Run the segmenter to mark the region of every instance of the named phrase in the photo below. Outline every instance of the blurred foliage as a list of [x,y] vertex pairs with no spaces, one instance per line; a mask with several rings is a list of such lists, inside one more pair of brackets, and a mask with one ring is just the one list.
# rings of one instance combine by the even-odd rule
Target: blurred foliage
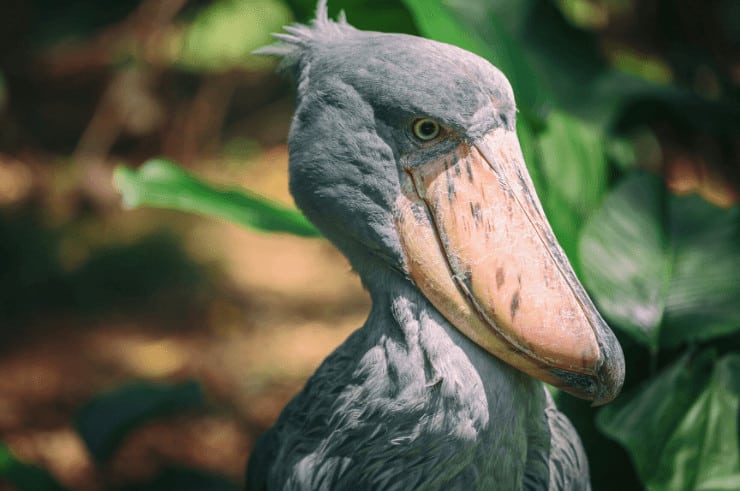
[[278,31],[293,19],[287,7],[280,2],[272,0],[220,0],[201,9],[185,30],[179,60],[182,65],[199,70],[221,70],[236,67],[243,67],[249,69],[257,69],[270,66],[270,61],[250,53],[255,49],[271,42],[271,33]]
[[79,409],[76,419],[77,430],[94,459],[99,463],[108,460],[124,437],[138,425],[153,418],[167,415],[177,411],[201,406],[203,402],[203,394],[200,385],[195,380],[174,385],[168,385],[145,382],[133,383],[99,395]]
[[740,209],[721,210],[694,196],[678,197],[667,194],[657,177],[634,173],[619,183],[583,229],[580,257],[584,265],[584,278],[587,286],[597,299],[601,311],[639,342],[657,352],[659,348],[674,348],[689,342],[702,341],[740,331],[740,306],[736,303],[740,296]]
[[64,491],[66,488],[62,486],[54,480],[52,476],[42,469],[25,463],[17,459],[6,446],[0,444],[0,485],[4,479],[13,485],[20,491]]
[[740,354],[734,353],[717,360],[713,352],[705,352],[694,357],[684,356],[653,378],[639,391],[626,395],[614,404],[602,410],[596,420],[601,430],[627,447],[631,454],[640,475],[647,488],[659,490],[690,489],[727,489],[723,483],[736,482],[740,455],[737,443],[738,429],[738,405],[740,401]]
[[130,244],[103,245],[93,248],[86,241],[79,228],[46,228],[38,213],[28,210],[7,217],[0,215],[0,256],[4,259],[0,265],[0,317],[5,320],[0,327],[0,333],[8,337],[39,313],[62,315],[72,313],[88,316],[113,311],[144,312],[157,304],[159,312],[167,312],[167,304],[173,309],[182,309],[181,305],[197,306],[197,299],[207,279],[200,267],[184,252],[181,245],[173,235],[159,232],[142,237]]
[[[740,431],[740,208],[721,209],[695,196],[674,196],[654,173],[673,145],[710,146],[722,176],[738,180],[736,135],[740,134],[740,95],[730,56],[719,48],[740,45],[740,8],[735,0],[712,1],[713,23],[691,12],[690,2],[618,0],[335,0],[329,6],[332,16],[345,9],[349,22],[362,29],[412,33],[455,44],[487,58],[509,77],[519,106],[518,133],[529,170],[553,229],[586,287],[620,339],[628,362],[624,394],[607,408],[593,408],[559,393],[556,400],[579,430],[589,457],[594,489],[715,490],[740,488]],[[58,258],[68,232],[44,228],[32,213],[1,221],[0,315],[13,320],[36,310],[79,308],[107,309],[120,304],[142,306],[169,284],[194,285],[202,280],[174,241],[159,235],[125,247],[102,248],[71,269]],[[270,62],[249,55],[285,22],[311,20],[316,0],[218,0],[188,2],[152,50],[115,47],[108,63],[152,65],[209,76],[234,70],[250,73],[269,68]],[[268,202],[244,190],[216,190],[166,160],[154,159],[136,171],[121,166],[114,179],[128,206],[155,206],[215,216],[260,230],[319,236],[299,213]],[[199,401],[203,394],[188,384],[168,386],[131,385],[99,396],[78,412],[77,427],[93,455],[105,461],[133,426]],[[87,39],[105,26],[121,21],[144,2],[129,0],[100,9],[93,0],[16,2],[17,19],[37,18],[23,37],[8,29],[3,48],[30,42],[35,47]],[[194,470],[168,469],[153,481],[125,489],[235,489],[233,483]],[[0,476],[23,490],[61,489],[45,472],[18,461],[5,447],[0,446]],[[19,88],[28,83],[5,60],[14,59],[0,51],[0,111],[13,110]],[[22,105],[20,120],[34,113]],[[619,31],[631,22],[635,31]]]

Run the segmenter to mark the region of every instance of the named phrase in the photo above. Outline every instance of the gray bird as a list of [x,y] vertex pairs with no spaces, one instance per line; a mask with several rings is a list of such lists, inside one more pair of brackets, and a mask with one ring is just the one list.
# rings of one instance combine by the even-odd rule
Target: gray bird
[[578,490],[590,488],[587,461],[579,437],[566,417],[558,411],[541,380],[600,405],[617,396],[624,378],[624,361],[620,345],[582,288],[547,222],[527,172],[515,131],[516,109],[511,85],[500,71],[482,58],[456,47],[408,35],[359,31],[348,24],[342,14],[337,22],[328,19],[325,0],[320,2],[312,25],[287,26],[278,43],[259,52],[282,57],[282,64],[297,80],[297,107],[289,137],[291,193],[306,216],[346,255],[372,297],[372,308],[367,321],[327,358],[255,446],[247,471],[247,490]]

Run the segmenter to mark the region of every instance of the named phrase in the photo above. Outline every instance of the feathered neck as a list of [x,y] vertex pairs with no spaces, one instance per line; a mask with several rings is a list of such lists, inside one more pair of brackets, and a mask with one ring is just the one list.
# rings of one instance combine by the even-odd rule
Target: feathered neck
[[[547,400],[541,383],[493,358],[453,328],[411,283],[397,275],[387,275],[382,284],[372,283],[373,308],[365,324],[323,362],[301,393],[294,398],[255,452],[249,469],[262,470],[268,461],[273,463],[266,479],[281,488],[294,489],[520,489],[533,470],[547,476],[550,435],[545,414]],[[259,472],[255,471],[253,483],[264,483]]]
[[[550,441],[533,441],[533,435],[544,435],[546,395],[540,382],[510,367],[481,349],[452,326],[411,283],[391,274],[382,289],[373,284],[373,307],[366,323],[327,362],[334,364],[339,358],[349,362],[353,368],[331,407],[332,438],[325,441],[328,446],[355,446],[354,452],[373,452],[368,458],[388,460],[409,458],[410,453],[436,457],[420,468],[421,472],[447,479],[442,473],[460,472],[460,482],[488,482],[496,488],[496,483],[520,483],[533,452],[543,451]],[[328,447],[323,450],[329,455],[334,451]]]

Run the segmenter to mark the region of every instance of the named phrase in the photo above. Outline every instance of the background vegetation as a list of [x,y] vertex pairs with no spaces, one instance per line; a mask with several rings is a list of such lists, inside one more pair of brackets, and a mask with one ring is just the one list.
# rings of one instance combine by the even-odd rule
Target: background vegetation
[[[337,256],[296,211],[285,194],[285,142],[290,112],[290,86],[272,75],[270,61],[249,54],[269,41],[269,33],[312,16],[314,0],[130,0],[101,4],[90,0],[4,2],[0,7],[0,489],[236,489],[254,435],[268,426],[290,395],[324,355],[356,325],[368,303],[347,273],[336,273]],[[445,41],[487,57],[512,81],[520,110],[517,130],[532,175],[553,228],[590,293],[622,342],[628,360],[623,396],[605,408],[591,408],[567,395],[556,394],[560,407],[573,419],[589,452],[594,489],[740,490],[740,208],[736,205],[740,181],[740,8],[731,0],[347,0],[330,2],[330,13],[346,10],[349,21],[361,29],[407,32]],[[220,217],[263,232],[288,232],[305,238],[242,234],[230,250],[225,244],[236,232],[224,225],[203,230],[203,221],[167,211],[120,212],[120,195],[127,205],[177,209]],[[320,267],[301,280],[306,284],[269,283],[309,267],[295,260],[317,261]],[[290,365],[298,352],[305,361]]]

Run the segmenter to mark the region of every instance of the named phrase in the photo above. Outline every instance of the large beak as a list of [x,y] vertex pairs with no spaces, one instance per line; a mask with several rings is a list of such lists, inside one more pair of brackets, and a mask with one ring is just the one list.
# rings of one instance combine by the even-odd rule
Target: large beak
[[406,257],[406,265],[411,278],[432,303],[453,325],[485,350],[518,369],[597,405],[611,401],[620,391],[624,375],[624,361],[621,347],[581,286],[547,222],[527,172],[515,132],[496,128],[472,145],[463,143],[451,153],[418,167],[406,167],[402,193],[397,204],[397,223]]

